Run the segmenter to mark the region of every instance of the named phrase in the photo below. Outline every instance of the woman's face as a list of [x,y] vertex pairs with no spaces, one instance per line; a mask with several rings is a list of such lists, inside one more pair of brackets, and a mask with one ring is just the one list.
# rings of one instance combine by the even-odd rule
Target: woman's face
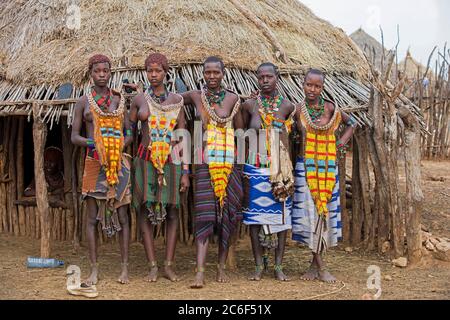
[[107,63],[97,63],[92,66],[91,72],[91,76],[95,85],[99,87],[103,87],[107,86],[108,83],[111,76],[111,69],[109,63],[105,62]]
[[155,63],[151,63],[147,68],[147,77],[152,87],[158,87],[162,85],[166,76],[166,72],[162,66],[161,64]]
[[307,100],[310,101],[316,101],[320,96],[323,90],[324,82],[323,76],[322,75],[312,74],[308,74],[306,78],[305,79],[303,89],[304,87],[304,92]]

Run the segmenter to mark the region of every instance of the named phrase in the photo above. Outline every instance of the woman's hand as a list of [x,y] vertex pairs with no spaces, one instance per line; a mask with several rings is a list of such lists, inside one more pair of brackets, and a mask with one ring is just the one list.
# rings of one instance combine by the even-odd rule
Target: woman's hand
[[181,176],[180,187],[180,192],[185,193],[183,192],[187,192],[190,186],[190,181],[189,176],[188,174],[184,174]]

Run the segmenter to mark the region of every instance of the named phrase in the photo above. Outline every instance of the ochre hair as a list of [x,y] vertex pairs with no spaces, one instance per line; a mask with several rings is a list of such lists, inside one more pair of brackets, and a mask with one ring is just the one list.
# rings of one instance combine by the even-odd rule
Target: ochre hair
[[106,56],[101,54],[97,54],[93,56],[89,59],[89,71],[92,70],[94,64],[103,63],[108,63],[111,69],[111,63],[110,59]]
[[146,71],[150,65],[151,64],[153,63],[160,64],[165,72],[167,72],[169,69],[168,61],[166,56],[160,53],[152,53],[146,58],[145,63],[145,65]]

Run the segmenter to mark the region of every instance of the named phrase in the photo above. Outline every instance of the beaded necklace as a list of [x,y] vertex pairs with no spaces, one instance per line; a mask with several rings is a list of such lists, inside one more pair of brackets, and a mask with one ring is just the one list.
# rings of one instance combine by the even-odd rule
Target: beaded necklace
[[168,92],[166,87],[164,85],[164,92],[160,95],[159,96],[155,94],[152,87],[150,86],[147,90],[148,94],[153,98],[153,100],[159,104],[160,104],[167,100],[169,95],[169,92]]
[[228,180],[233,168],[234,160],[234,130],[232,123],[234,117],[240,108],[240,103],[238,99],[229,117],[223,118],[218,116],[207,98],[206,88],[202,89],[202,101],[203,107],[206,111],[209,117],[207,125],[207,145],[206,147],[208,159],[208,165],[211,178],[211,183],[220,208],[218,218],[222,219],[222,211],[226,194],[226,189],[228,184]]
[[240,108],[240,104],[239,100],[238,100],[233,108],[232,112],[229,117],[223,118],[219,117],[216,113],[214,109],[211,105],[211,104],[207,98],[206,89],[204,88],[201,92],[201,93],[202,104],[208,115],[211,119],[217,123],[223,124],[231,122],[239,110]]
[[107,112],[112,102],[112,94],[111,89],[109,89],[106,95],[101,95],[96,92],[94,88],[92,88],[92,95],[94,100],[100,108],[103,111]]
[[321,118],[325,111],[325,102],[322,96],[319,100],[318,108],[316,108],[313,106],[309,106],[309,104],[307,100],[305,100],[305,105],[307,109],[309,115],[311,119],[314,123],[319,123],[321,120]]
[[125,100],[123,95],[121,95],[119,106],[115,111],[104,111],[100,106],[95,99],[94,93],[90,91],[87,94],[90,110],[93,116],[95,148],[99,156],[99,161],[105,169],[107,181],[110,186],[116,186],[119,182],[118,173],[121,168],[121,156],[124,142],[123,129],[123,123],[125,107]]
[[212,105],[216,105],[220,108],[224,107],[222,105],[226,95],[226,91],[223,85],[221,86],[220,91],[216,92],[215,92],[211,90],[205,85],[203,88],[203,92],[204,91],[209,104]]
[[279,94],[275,94],[277,95],[269,96],[263,96],[259,95],[258,98],[258,102],[260,106],[260,108],[262,107],[263,108],[265,113],[268,113],[273,114],[274,112],[278,112],[281,105],[284,100],[284,97]]

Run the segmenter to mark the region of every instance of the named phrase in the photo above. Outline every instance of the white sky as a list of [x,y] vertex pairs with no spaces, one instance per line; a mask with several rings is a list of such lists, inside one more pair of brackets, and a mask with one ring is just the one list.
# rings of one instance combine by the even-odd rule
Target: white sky
[[434,46],[438,45],[442,51],[446,41],[450,46],[450,0],[301,0],[299,1],[308,6],[316,15],[338,27],[342,28],[349,35],[360,27],[381,42],[379,25],[383,28],[385,46],[389,49],[394,47],[397,41],[397,23],[400,29],[399,59],[403,59],[409,46],[414,58],[425,65]]

